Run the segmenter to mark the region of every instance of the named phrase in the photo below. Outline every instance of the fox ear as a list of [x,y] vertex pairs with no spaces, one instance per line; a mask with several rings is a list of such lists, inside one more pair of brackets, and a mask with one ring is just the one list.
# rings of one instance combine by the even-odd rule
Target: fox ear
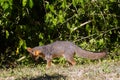
[[29,52],[33,49],[29,47],[27,49],[28,53]]
[[42,52],[40,50],[36,50],[35,52],[35,56],[37,56]]

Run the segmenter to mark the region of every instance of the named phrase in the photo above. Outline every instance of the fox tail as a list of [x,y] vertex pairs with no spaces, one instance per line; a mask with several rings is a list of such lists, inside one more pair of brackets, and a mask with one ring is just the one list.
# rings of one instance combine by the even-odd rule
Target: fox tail
[[107,53],[105,52],[92,52],[84,50],[77,46],[76,51],[77,56],[84,58],[93,59],[91,60],[98,59],[105,57]]

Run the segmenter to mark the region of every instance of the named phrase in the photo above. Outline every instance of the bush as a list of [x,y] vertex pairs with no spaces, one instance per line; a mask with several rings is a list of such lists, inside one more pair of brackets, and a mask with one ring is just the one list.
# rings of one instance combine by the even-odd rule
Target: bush
[[57,1],[51,0],[53,1],[35,0],[0,0],[0,51],[1,55],[0,56],[0,66],[4,65],[8,64],[8,65],[16,63],[25,63],[25,64],[29,63],[30,58],[29,57],[28,53],[26,51],[26,47],[32,47],[40,45],[44,45],[53,42],[57,40],[69,40],[76,43],[79,46],[88,50],[96,51],[100,51],[103,49],[107,49],[111,54],[111,58],[115,57],[113,56],[118,56],[120,52],[119,53],[120,45],[119,46],[120,38],[120,11],[119,13],[120,7],[119,2],[114,0],[110,0],[110,1],[106,0],[102,1],[96,0],[61,0]]

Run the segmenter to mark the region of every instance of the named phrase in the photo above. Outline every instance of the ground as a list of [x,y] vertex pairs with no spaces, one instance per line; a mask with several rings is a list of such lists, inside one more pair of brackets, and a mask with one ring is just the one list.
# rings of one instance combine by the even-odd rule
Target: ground
[[45,66],[38,65],[34,66],[20,66],[16,68],[12,69],[11,68],[9,69],[0,69],[0,80],[120,80],[120,61],[118,60],[119,61],[111,60],[104,60],[102,61],[98,61],[94,63],[90,62],[92,63],[86,64],[79,64],[81,65],[77,64],[76,66],[64,66],[59,64],[53,65],[52,66],[50,69],[46,69]]

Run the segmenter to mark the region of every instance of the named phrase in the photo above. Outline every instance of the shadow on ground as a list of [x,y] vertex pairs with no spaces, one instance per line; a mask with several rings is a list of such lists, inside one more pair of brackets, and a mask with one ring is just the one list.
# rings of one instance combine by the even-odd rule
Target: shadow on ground
[[60,74],[55,74],[51,75],[45,74],[42,76],[38,76],[34,78],[35,77],[29,78],[26,77],[21,79],[19,80],[66,80],[66,76],[64,76]]

